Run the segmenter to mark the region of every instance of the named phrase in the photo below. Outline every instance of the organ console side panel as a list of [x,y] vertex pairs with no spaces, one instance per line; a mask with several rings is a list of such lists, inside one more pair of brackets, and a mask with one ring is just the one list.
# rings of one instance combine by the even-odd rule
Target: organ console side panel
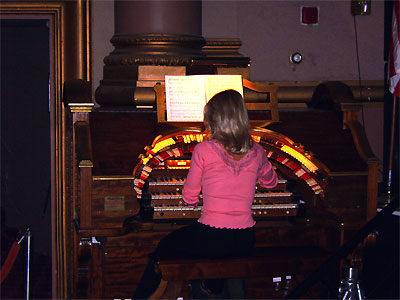
[[377,209],[378,185],[378,176],[380,162],[375,156],[370,146],[365,132],[360,123],[355,120],[349,120],[345,122],[346,127],[351,131],[355,144],[357,151],[363,159],[367,163],[368,167],[368,180],[367,203],[367,207],[366,212],[368,221],[376,215]]
[[[181,192],[190,164],[191,154],[195,145],[205,139],[207,134],[203,127],[176,127],[157,121],[157,110],[131,108],[123,110],[110,107],[80,110],[70,105],[74,163],[73,169],[74,211],[76,230],[76,244],[73,249],[75,298],[107,299],[130,298],[140,279],[150,253],[155,249],[159,240],[173,230],[194,221],[201,212],[201,206],[191,210],[181,204]],[[340,233],[346,240],[356,228],[360,228],[372,213],[375,190],[368,187],[375,184],[376,159],[368,149],[363,130],[353,121],[344,123],[350,128],[345,130],[341,112],[337,110],[302,109],[298,110],[281,110],[277,122],[269,122],[265,128],[253,128],[251,134],[254,140],[264,148],[280,178],[279,185],[273,190],[264,190],[257,185],[252,210],[257,222],[256,234],[258,247],[280,246],[289,247],[314,245],[332,252],[340,246]],[[252,280],[248,282],[248,295],[252,298],[270,298],[272,294],[272,278]],[[300,281],[304,274],[293,274],[294,282]]]

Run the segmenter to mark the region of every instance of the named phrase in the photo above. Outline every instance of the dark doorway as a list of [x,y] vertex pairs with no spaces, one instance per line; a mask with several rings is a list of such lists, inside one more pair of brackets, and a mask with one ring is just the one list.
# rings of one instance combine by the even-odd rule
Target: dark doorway
[[[1,227],[1,261],[3,265],[12,244],[18,236],[28,228],[31,232],[29,297],[39,299],[51,299],[51,258],[52,252],[51,229],[51,134],[49,89],[50,55],[50,32],[47,24],[49,20],[35,19],[1,19],[1,208],[2,212]],[[21,248],[13,267],[1,286],[1,299],[20,299],[26,297],[27,247],[27,238],[21,242]]]

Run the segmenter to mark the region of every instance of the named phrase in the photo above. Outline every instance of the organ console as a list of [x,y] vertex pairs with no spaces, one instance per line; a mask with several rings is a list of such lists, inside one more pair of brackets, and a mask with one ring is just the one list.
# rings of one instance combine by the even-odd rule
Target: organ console
[[[71,206],[71,217],[76,225],[72,259],[74,298],[110,299],[131,297],[147,262],[147,255],[153,251],[161,238],[173,230],[196,220],[201,212],[201,201],[198,207],[188,207],[182,204],[181,192],[190,166],[191,153],[196,144],[207,138],[207,133],[201,125],[185,124],[179,127],[160,121],[156,111],[149,109],[122,109],[109,106],[93,109],[82,102],[76,104],[71,96],[67,101],[69,105],[66,119],[71,128],[69,138],[71,142],[72,178],[73,202]],[[279,185],[270,191],[256,186],[252,211],[256,221],[256,247],[315,245],[331,252],[339,247],[376,212],[378,162],[370,149],[363,129],[352,114],[345,114],[346,105],[334,103],[334,109],[313,108],[291,109],[282,109],[269,114],[271,122],[254,122],[251,131],[252,138],[264,148],[279,177]],[[247,293],[250,298],[276,298],[272,278],[249,280]],[[79,90],[84,84],[78,81],[68,84],[65,89]],[[275,273],[280,276],[290,275],[293,283],[304,274],[281,274],[278,267]],[[260,112],[248,106],[250,116],[259,116]]]
[[[195,130],[177,131],[169,135],[157,138],[153,143],[134,170],[134,188],[136,192],[136,196],[140,201],[142,209],[138,217],[142,219],[159,220],[196,219],[200,216],[201,204],[197,207],[188,207],[183,204],[181,193],[190,164],[190,156],[195,144],[202,141],[207,134]],[[317,197],[323,197],[323,190],[325,175],[323,175],[325,167],[314,159],[302,149],[293,147],[293,142],[286,138],[270,131],[261,129],[251,131],[253,140],[263,146],[269,158],[275,165],[276,170],[280,178],[278,186],[271,190],[266,190],[257,185],[252,210],[255,219],[259,219],[271,217],[283,217],[296,216],[299,206],[304,201],[292,183],[292,191],[290,185],[279,169],[286,168],[291,170],[298,180],[302,181],[308,185]]]

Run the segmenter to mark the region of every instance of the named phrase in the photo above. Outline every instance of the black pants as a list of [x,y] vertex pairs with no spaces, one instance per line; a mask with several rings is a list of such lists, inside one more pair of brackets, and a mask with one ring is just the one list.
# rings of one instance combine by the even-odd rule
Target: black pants
[[155,273],[155,264],[157,260],[163,257],[192,257],[207,258],[232,257],[245,255],[249,255],[254,247],[255,237],[255,232],[254,227],[243,229],[219,229],[196,222],[195,224],[181,228],[171,233],[161,240],[155,252],[150,255],[150,259],[138,287],[135,292],[133,298],[136,299],[147,299],[157,288],[161,280],[161,274]]

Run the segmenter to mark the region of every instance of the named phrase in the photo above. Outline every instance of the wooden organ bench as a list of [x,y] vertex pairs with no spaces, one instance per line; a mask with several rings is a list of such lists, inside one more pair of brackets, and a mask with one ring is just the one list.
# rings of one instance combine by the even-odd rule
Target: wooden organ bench
[[[291,287],[294,287],[296,281],[303,279],[301,278],[294,278],[292,274],[301,274],[305,276],[309,275],[316,267],[325,261],[328,257],[328,253],[319,247],[307,246],[302,247],[274,247],[256,248],[251,256],[214,259],[188,258],[162,258],[157,263],[157,267],[162,275],[162,280],[158,288],[149,299],[176,299],[180,297],[187,298],[188,291],[186,284],[191,280],[239,278],[246,279],[261,277],[266,278],[266,277],[279,278],[290,275]],[[283,296],[283,290],[276,290],[276,297]],[[278,275],[275,270],[281,270]]]

